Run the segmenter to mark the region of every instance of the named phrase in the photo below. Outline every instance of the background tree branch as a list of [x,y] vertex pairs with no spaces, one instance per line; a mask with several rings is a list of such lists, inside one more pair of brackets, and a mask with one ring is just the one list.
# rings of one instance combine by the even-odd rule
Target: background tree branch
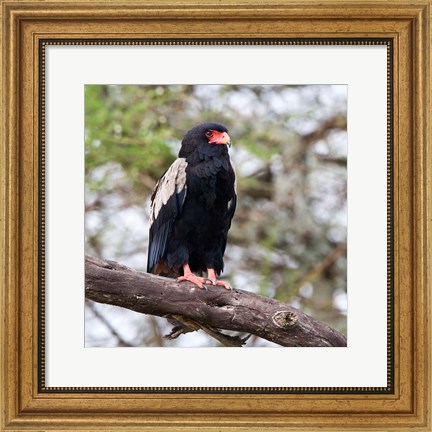
[[238,289],[230,291],[218,286],[209,286],[207,291],[185,282],[178,283],[174,280],[136,271],[118,263],[90,257],[86,257],[85,294],[87,299],[102,303],[119,306],[141,313],[164,317],[176,323],[171,336],[202,329],[225,345],[240,346],[246,341],[238,337],[222,334],[219,330],[228,330],[253,334],[283,346],[338,347],[347,346],[346,337],[329,326],[284,303]]

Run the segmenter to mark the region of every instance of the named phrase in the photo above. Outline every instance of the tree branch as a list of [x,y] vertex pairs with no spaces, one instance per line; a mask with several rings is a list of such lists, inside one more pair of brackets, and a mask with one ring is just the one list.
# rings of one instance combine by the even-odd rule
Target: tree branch
[[120,306],[137,312],[175,319],[183,325],[187,323],[188,331],[195,330],[195,327],[210,330],[209,334],[215,333],[214,337],[222,340],[225,335],[217,331],[221,329],[250,333],[283,346],[338,347],[347,346],[346,337],[325,324],[284,303],[249,292],[237,289],[230,291],[218,286],[209,286],[207,291],[185,282],[179,283],[173,279],[165,278],[134,270],[113,261],[108,261],[86,256],[85,294],[87,298],[96,302]]

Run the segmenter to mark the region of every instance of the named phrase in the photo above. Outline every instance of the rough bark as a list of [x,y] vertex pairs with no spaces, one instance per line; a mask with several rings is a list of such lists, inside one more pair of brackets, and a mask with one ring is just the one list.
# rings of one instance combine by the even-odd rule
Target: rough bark
[[190,331],[201,329],[227,345],[240,346],[246,340],[222,334],[219,330],[229,330],[253,334],[282,346],[293,347],[299,346],[318,347],[347,347],[346,337],[327,325],[284,303],[249,292],[238,289],[228,290],[219,286],[208,286],[208,290],[199,289],[191,283],[177,281],[134,270],[115,262],[86,257],[85,289],[87,298],[96,302],[119,306],[141,313],[165,317],[178,324],[172,333]]

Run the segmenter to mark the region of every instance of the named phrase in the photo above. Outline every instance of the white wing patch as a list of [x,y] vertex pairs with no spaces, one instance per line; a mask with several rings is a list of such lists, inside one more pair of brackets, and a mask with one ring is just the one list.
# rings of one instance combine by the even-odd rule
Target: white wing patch
[[161,209],[168,201],[173,194],[181,192],[186,186],[186,171],[187,163],[185,158],[177,158],[163,176],[158,181],[151,197],[151,210],[150,223],[153,223],[157,217]]

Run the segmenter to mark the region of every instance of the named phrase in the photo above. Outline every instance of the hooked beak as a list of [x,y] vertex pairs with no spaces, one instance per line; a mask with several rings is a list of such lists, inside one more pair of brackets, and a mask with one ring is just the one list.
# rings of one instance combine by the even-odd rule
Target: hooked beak
[[208,143],[220,144],[224,144],[229,146],[230,148],[231,144],[231,140],[229,136],[226,132],[221,132],[223,133],[214,133],[212,139],[208,141],[210,142]]

